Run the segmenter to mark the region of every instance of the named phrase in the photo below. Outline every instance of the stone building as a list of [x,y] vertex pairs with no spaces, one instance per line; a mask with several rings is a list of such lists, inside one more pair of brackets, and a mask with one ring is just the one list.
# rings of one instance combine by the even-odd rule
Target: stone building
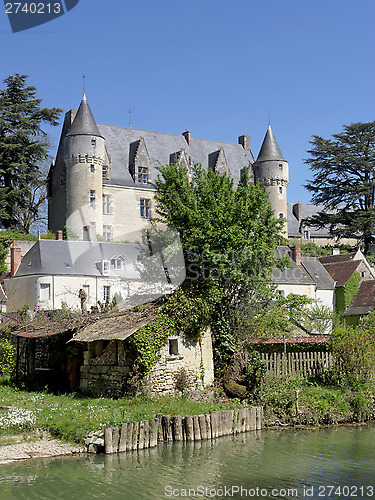
[[203,168],[229,173],[237,186],[243,167],[252,169],[256,181],[267,187],[276,216],[285,220],[285,233],[287,229],[286,189],[288,182],[288,165],[281,152],[269,125],[258,157],[255,162],[250,146],[250,135],[241,135],[236,144],[192,138],[191,132],[187,130],[180,135],[175,135],[102,124],[96,124],[85,95],[77,111],[71,110],[66,113],[55,163],[51,167],[48,178],[49,212],[49,229],[54,232],[67,227],[72,235],[84,240],[103,239],[107,241],[141,241],[143,231],[149,227],[151,218],[155,212],[154,190],[152,184],[158,175],[157,166],[178,163],[184,165],[189,173],[194,163],[200,163]]
[[[128,387],[123,384],[128,384],[134,374],[134,359],[128,340],[140,329],[146,325],[150,324],[157,314],[157,306],[150,303],[142,310],[129,310],[118,315],[104,318],[80,330],[71,340],[85,346],[83,363],[80,367],[80,387],[83,391],[100,389],[114,393],[123,393]],[[211,385],[214,379],[214,372],[212,342],[210,329],[205,329],[197,339],[190,339],[181,334],[170,336],[160,350],[157,361],[151,368],[144,381],[144,386],[149,394],[176,394],[176,391],[199,389]]]

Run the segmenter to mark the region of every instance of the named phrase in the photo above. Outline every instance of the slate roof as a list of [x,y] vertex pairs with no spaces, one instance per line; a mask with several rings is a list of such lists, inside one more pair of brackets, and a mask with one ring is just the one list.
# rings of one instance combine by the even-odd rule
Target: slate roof
[[134,265],[138,258],[143,247],[137,244],[83,241],[38,240],[34,246],[29,250],[22,260],[16,272],[15,277],[31,275],[72,275],[101,276],[101,261],[104,259],[109,260],[116,257],[121,256],[125,259],[125,266],[124,270],[120,272],[122,278],[129,279],[140,279],[140,274]]
[[98,128],[90,108],[86,98],[85,93],[80,105],[76,115],[67,135],[67,136],[80,135],[89,135],[102,137]]
[[209,166],[209,155],[218,151],[223,147],[228,166],[229,173],[234,180],[236,185],[239,181],[242,167],[253,165],[255,159],[250,151],[245,149],[239,144],[192,138],[190,147],[184,136],[103,124],[98,124],[99,132],[105,139],[108,152],[111,158],[111,180],[102,181],[106,184],[134,187],[151,188],[151,186],[135,184],[129,172],[130,158],[133,143],[143,136],[150,159],[150,182],[154,182],[158,174],[156,167],[160,164],[165,165],[170,163],[170,155],[184,149],[187,155],[191,157],[192,163],[199,163],[207,170]]
[[297,264],[293,259],[290,247],[284,246],[279,246],[277,249],[277,258],[283,258],[287,257],[291,267],[283,270],[274,268],[272,278],[275,283],[282,284],[311,285],[315,285],[319,289],[334,289],[334,281],[330,276],[316,257],[301,257],[301,264]]
[[266,134],[256,161],[258,162],[274,160],[275,161],[285,161],[285,160],[282,154],[275,138],[272,131],[270,123],[269,125]]
[[375,280],[370,280],[368,281],[363,281],[360,285],[359,289],[353,300],[351,304],[347,309],[344,314],[346,316],[359,315],[363,315],[369,313],[369,311],[375,307]]
[[[289,237],[300,237],[301,235],[300,228],[301,222],[306,221],[306,219],[324,210],[324,205],[301,204],[302,214],[302,221],[298,220],[293,213],[293,204],[287,204],[287,213],[288,233]],[[329,227],[318,229],[312,226],[309,226],[310,230],[310,237],[331,237],[332,235],[329,231]]]
[[317,289],[322,289],[327,290],[335,288],[335,281],[320,262],[318,258],[314,257],[302,257],[301,260],[303,266],[315,282]]

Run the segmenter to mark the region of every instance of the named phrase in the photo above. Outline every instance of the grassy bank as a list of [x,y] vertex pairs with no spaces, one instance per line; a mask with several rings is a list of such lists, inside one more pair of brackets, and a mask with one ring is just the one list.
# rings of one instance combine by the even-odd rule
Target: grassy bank
[[363,387],[356,390],[352,388],[338,385],[326,385],[320,382],[299,377],[280,378],[267,375],[251,401],[264,407],[264,426],[285,425],[322,425],[344,423],[361,422],[375,419],[374,390],[368,387]]
[[117,400],[105,398],[82,398],[75,395],[55,395],[42,392],[26,392],[4,384],[0,384],[0,445],[9,443],[9,436],[22,434],[25,439],[39,431],[46,431],[59,438],[74,443],[82,443],[87,432],[118,425],[124,422],[131,422],[151,419],[158,413],[182,416],[209,413],[215,410],[231,409],[244,405],[262,405],[264,409],[264,426],[287,425],[319,425],[358,422],[375,418],[375,410],[373,393],[326,385],[302,378],[279,378],[267,376],[252,397],[241,403],[236,400],[227,403],[219,402],[210,403],[182,398],[161,397],[152,399],[144,396]]
[[231,409],[239,406],[237,402],[227,403],[208,403],[180,398],[163,397],[152,399],[143,396],[127,399],[83,398],[72,395],[55,395],[42,392],[29,392],[18,390],[7,385],[0,385],[0,437],[23,433],[26,436],[37,429],[48,431],[54,436],[75,443],[82,443],[83,439],[87,432],[117,425],[126,422],[132,422],[151,419],[158,413],[182,416],[209,413],[215,410]]

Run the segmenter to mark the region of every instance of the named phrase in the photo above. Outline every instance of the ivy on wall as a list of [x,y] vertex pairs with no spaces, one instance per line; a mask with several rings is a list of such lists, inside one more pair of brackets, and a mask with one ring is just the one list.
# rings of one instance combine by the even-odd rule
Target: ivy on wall
[[359,287],[359,284],[361,280],[361,276],[358,272],[354,272],[344,286],[336,289],[336,308],[337,312],[341,314],[349,307],[358,291]]
[[178,288],[170,298],[169,296],[159,310],[157,317],[149,324],[144,326],[135,333],[130,340],[133,350],[135,360],[135,364],[142,373],[147,373],[157,361],[160,356],[160,350],[166,343],[169,336],[183,335],[187,338],[198,340],[203,330],[210,325],[214,308],[214,301],[207,297],[203,297],[196,294],[192,286]]

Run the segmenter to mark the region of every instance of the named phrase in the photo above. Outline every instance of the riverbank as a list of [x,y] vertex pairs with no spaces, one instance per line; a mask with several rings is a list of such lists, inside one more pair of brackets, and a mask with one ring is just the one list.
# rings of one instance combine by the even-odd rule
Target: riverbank
[[25,441],[25,436],[11,436],[6,440],[14,443],[0,446],[0,465],[5,465],[10,463],[39,458],[48,458],[62,456],[82,454],[85,452],[84,447],[62,442],[62,441],[55,439],[45,433],[42,433],[42,437],[38,437],[35,432],[33,435],[29,436],[27,441]]

